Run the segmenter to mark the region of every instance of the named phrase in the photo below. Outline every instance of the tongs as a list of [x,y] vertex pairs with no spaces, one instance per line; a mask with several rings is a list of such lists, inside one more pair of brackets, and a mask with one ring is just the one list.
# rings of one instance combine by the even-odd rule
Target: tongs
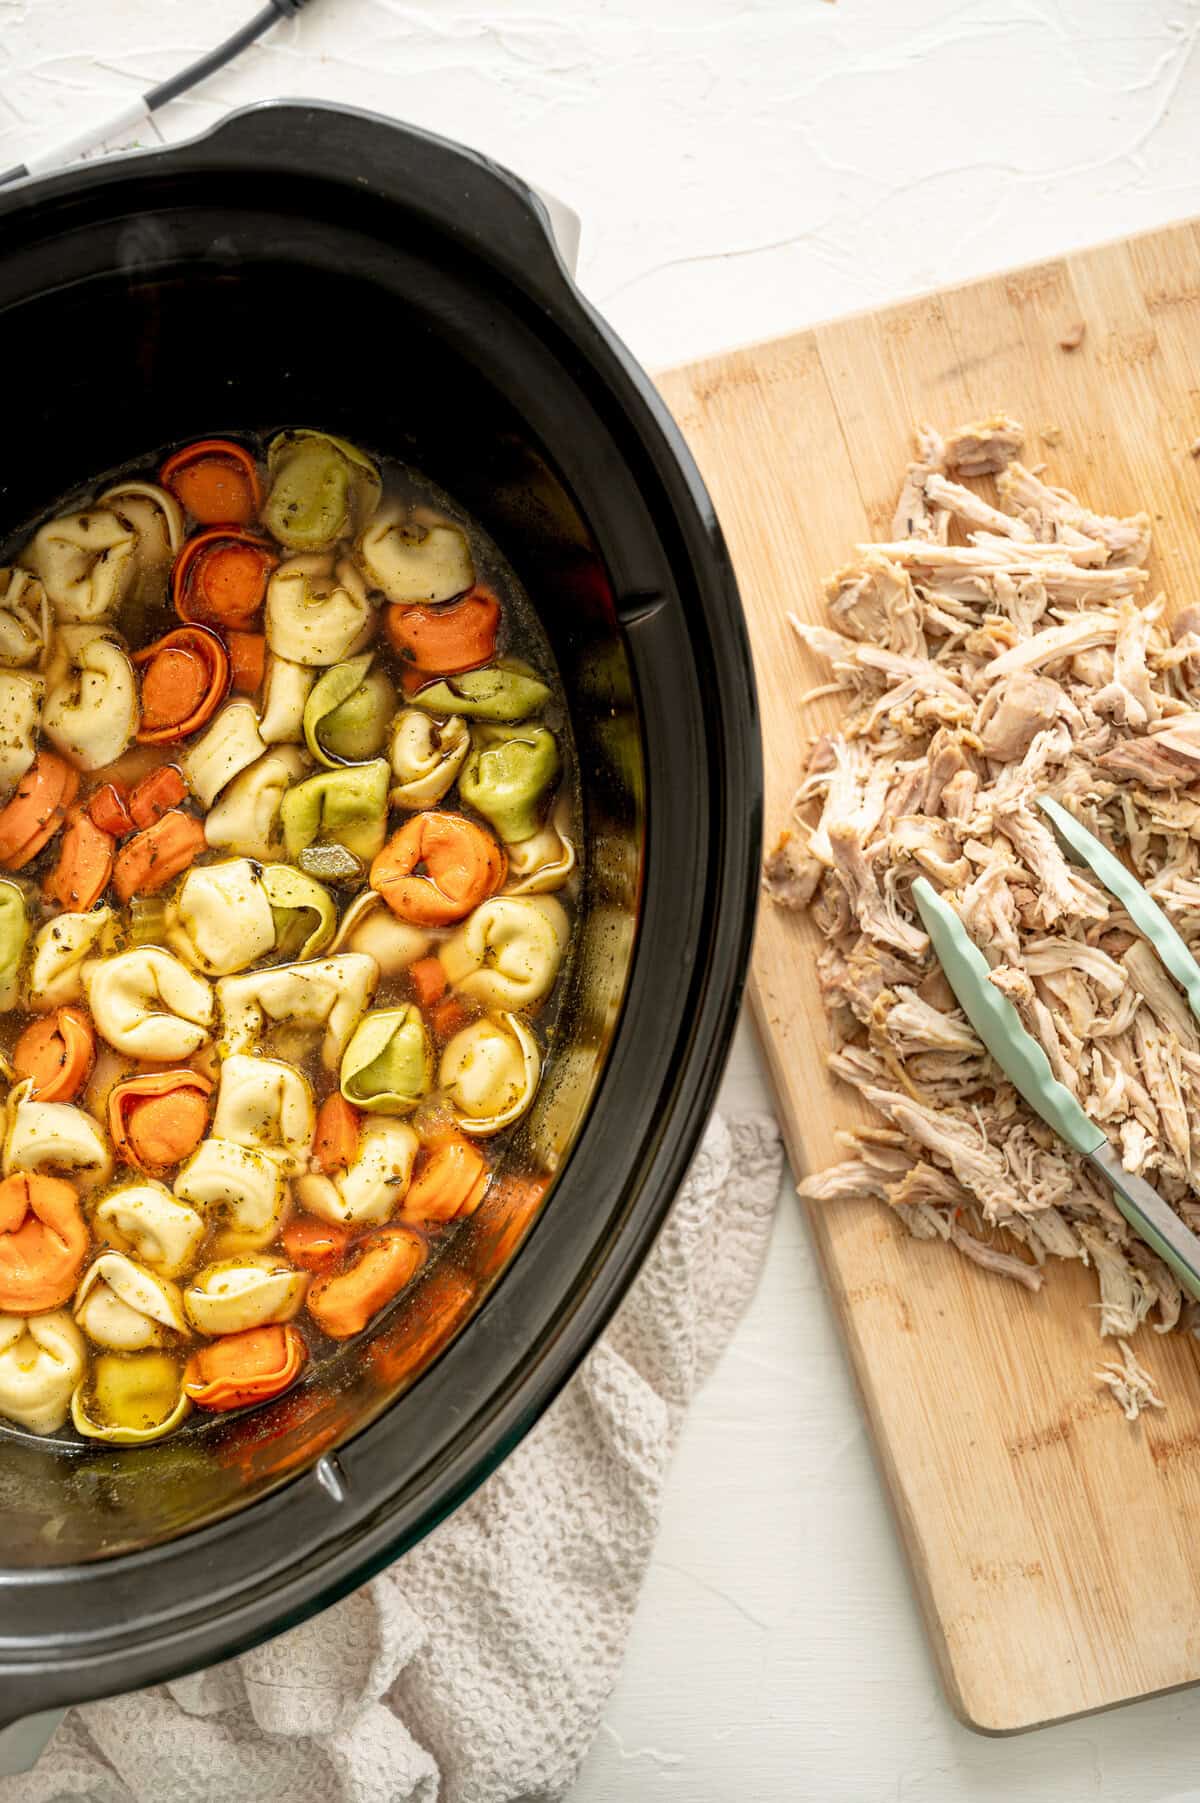
[[[915,902],[945,975],[964,1013],[992,1057],[1039,1117],[1105,1177],[1128,1224],[1172,1269],[1187,1292],[1200,1300],[1200,1240],[1147,1181],[1125,1169],[1104,1130],[1086,1114],[1069,1090],[1055,1078],[1043,1048],[1023,1026],[1013,1004],[989,981],[990,965],[952,908],[922,876],[912,885]],[[1118,899],[1171,976],[1183,987],[1192,1014],[1200,1021],[1200,968],[1168,918],[1116,856],[1051,797],[1039,797],[1038,804],[1067,850]]]

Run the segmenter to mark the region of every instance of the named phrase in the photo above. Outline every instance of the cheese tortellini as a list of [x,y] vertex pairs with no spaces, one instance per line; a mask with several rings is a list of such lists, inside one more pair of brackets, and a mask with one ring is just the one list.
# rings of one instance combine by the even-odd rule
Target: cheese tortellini
[[509,1010],[532,1007],[544,999],[554,984],[569,935],[569,921],[564,908],[551,896],[496,896],[481,904],[441,947],[439,955],[451,986],[485,1009]]
[[382,976],[396,976],[425,954],[433,942],[433,932],[398,919],[376,891],[368,890],[356,899],[344,916],[333,943],[333,950],[359,952],[373,957]]
[[82,1109],[71,1104],[30,1100],[31,1079],[14,1086],[9,1096],[7,1128],[3,1156],[4,1177],[18,1171],[63,1173],[72,1177],[82,1187],[92,1186],[106,1181],[112,1170],[112,1154],[107,1137],[97,1122]]
[[290,1200],[282,1162],[272,1151],[251,1148],[228,1139],[207,1137],[175,1177],[174,1188],[177,1197],[201,1209],[208,1220],[221,1223],[213,1248],[221,1255],[261,1249],[278,1237]]
[[59,622],[96,622],[106,620],[117,610],[136,574],[137,535],[133,525],[113,508],[96,507],[56,518],[40,528],[21,558],[26,568],[40,580]]
[[38,728],[42,719],[45,684],[42,677],[25,671],[0,670],[0,795],[8,796],[34,761]]
[[285,794],[310,767],[310,759],[298,746],[278,745],[233,777],[205,818],[205,838],[211,848],[263,860],[280,857],[284,850],[284,837],[280,813]]
[[270,1153],[284,1176],[293,1176],[306,1169],[315,1126],[315,1112],[311,1088],[301,1071],[280,1060],[234,1053],[222,1063],[212,1130],[214,1138],[230,1140],[249,1150]]
[[272,1024],[284,1025],[289,1029],[322,1034],[321,1058],[326,1069],[335,1069],[354,1028],[368,1006],[379,975],[374,959],[362,953],[343,953],[324,959],[221,979],[216,988],[222,1014],[220,1049],[226,1054],[250,1051]]
[[214,995],[208,983],[171,953],[153,946],[144,946],[110,957],[91,961],[84,966],[84,985],[95,1025],[104,1039],[116,1050],[136,1059],[175,1062],[193,1055],[206,1040],[214,1015]]
[[563,887],[576,867],[576,850],[567,830],[567,810],[561,803],[546,825],[530,838],[508,846],[508,877],[503,893],[517,895],[549,893]]
[[44,585],[28,571],[15,567],[0,567],[0,666],[11,670],[40,664],[46,653],[53,623]]
[[66,1309],[30,1316],[0,1314],[0,1415],[36,1434],[49,1435],[58,1431],[68,1419],[72,1394],[84,1373],[85,1347],[82,1335]]
[[245,857],[192,868],[185,877],[172,912],[167,932],[169,946],[192,966],[212,976],[222,976],[245,969],[274,949],[276,937],[275,920],[259,869]]
[[531,1105],[540,1073],[540,1057],[534,1037],[520,1017],[509,1012],[475,1021],[454,1035],[443,1050],[438,1079],[448,1098],[461,1131],[472,1136],[490,1136],[515,1123]]
[[269,1324],[286,1322],[297,1314],[307,1287],[307,1275],[290,1267],[282,1257],[266,1253],[245,1255],[211,1264],[197,1274],[184,1293],[184,1305],[188,1319],[199,1332],[214,1336],[237,1333]]
[[375,612],[359,572],[348,558],[334,562],[332,555],[300,555],[280,565],[269,581],[266,609],[266,635],[271,652],[295,664],[318,668],[338,663],[366,647],[375,631]]
[[260,735],[266,744],[293,743],[299,745],[304,740],[304,715],[307,699],[318,677],[318,668],[294,662],[271,653],[267,658],[259,726]]
[[416,1133],[405,1121],[385,1115],[368,1119],[361,1129],[355,1161],[345,1170],[329,1175],[311,1173],[301,1176],[296,1183],[297,1198],[304,1208],[326,1221],[346,1226],[381,1224],[391,1219],[409,1188],[414,1163],[420,1142]]
[[112,908],[103,905],[85,913],[63,912],[42,926],[35,936],[31,966],[28,982],[30,1007],[36,1010],[47,1011],[62,1004],[79,1002],[84,996],[84,965],[89,958],[103,956],[114,949],[118,938],[117,916]]
[[171,1280],[156,1275],[122,1252],[102,1252],[87,1269],[79,1286],[74,1305],[74,1320],[92,1342],[109,1350],[127,1352],[171,1345],[176,1335],[187,1336],[188,1330],[179,1290]]
[[29,929],[24,895],[18,885],[0,878],[0,1011],[9,1011],[17,1006],[20,993],[20,970]]
[[394,603],[442,603],[472,588],[475,578],[474,566],[466,534],[458,527],[421,511],[409,512],[394,506],[380,511],[360,537],[359,550],[362,565],[370,581]]
[[396,780],[389,797],[393,805],[410,809],[419,809],[436,805],[453,785],[471,750],[471,735],[465,720],[460,716],[438,719],[415,707],[407,707],[401,711],[393,726],[391,742],[391,767]]
[[132,741],[138,729],[140,714],[137,683],[131,659],[119,641],[103,627],[84,625],[60,627],[46,672],[46,695],[42,723],[47,738],[80,770],[93,771],[116,760]]
[[219,794],[242,772],[247,770],[266,754],[267,747],[259,732],[258,718],[252,703],[247,700],[234,700],[226,704],[216,715],[203,735],[191,745],[182,760],[183,771],[192,790],[204,808],[210,809]]
[[176,1278],[191,1268],[207,1231],[205,1218],[158,1182],[148,1179],[139,1183],[124,1185],[110,1192],[96,1205],[95,1221],[115,1249],[129,1252],[150,1270],[161,1277]]

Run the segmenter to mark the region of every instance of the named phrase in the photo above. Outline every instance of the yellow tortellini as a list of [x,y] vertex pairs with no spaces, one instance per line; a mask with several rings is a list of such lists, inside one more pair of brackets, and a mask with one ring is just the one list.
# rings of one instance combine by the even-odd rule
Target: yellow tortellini
[[411,1110],[431,1088],[433,1071],[433,1052],[420,1010],[412,1004],[368,1014],[361,1020],[348,1044],[341,1062],[340,1085],[344,1098],[367,1111],[395,1113]]
[[171,949],[196,968],[214,977],[244,970],[275,948],[275,917],[258,867],[245,857],[192,868],[185,877],[170,915],[166,938]]
[[57,518],[42,526],[24,552],[20,562],[41,581],[58,620],[70,623],[106,621],[116,610],[137,573],[137,534],[132,524],[111,508],[97,506]]
[[134,558],[138,575],[163,580],[183,541],[184,535],[184,516],[179,503],[169,491],[156,484],[127,479],[99,495],[98,505],[110,509],[134,531],[136,542]]
[[171,1280],[154,1274],[121,1251],[102,1252],[86,1270],[75,1297],[74,1320],[92,1342],[111,1351],[129,1352],[175,1344],[175,1335],[187,1336],[188,1330],[179,1289]]
[[72,1394],[84,1373],[86,1345],[68,1310],[57,1310],[31,1316],[0,1314],[0,1416],[41,1436],[57,1432],[68,1419]]
[[189,746],[181,761],[184,774],[193,792],[205,809],[211,808],[217,797],[233,780],[265,756],[267,747],[260,734],[257,714],[251,701],[240,699],[225,703],[202,735]]
[[138,687],[132,663],[122,644],[102,626],[74,625],[60,628],[46,672],[46,695],[42,723],[46,736],[67,759],[83,771],[92,771],[114,761],[130,745],[138,729],[140,716]]
[[553,986],[569,936],[569,921],[563,906],[550,896],[497,896],[481,904],[440,948],[439,955],[451,986],[487,1010],[510,1010],[533,1007],[545,997]]
[[348,1169],[329,1176],[314,1172],[300,1176],[296,1184],[296,1196],[305,1209],[327,1221],[348,1226],[384,1223],[392,1217],[409,1187],[415,1158],[420,1145],[417,1134],[405,1121],[393,1117],[379,1116],[367,1120],[360,1131],[357,1156]]
[[448,1096],[457,1123],[464,1133],[475,1136],[490,1136],[513,1124],[531,1105],[540,1074],[540,1057],[535,1039],[520,1017],[509,1012],[475,1021],[453,1036],[443,1051],[439,1069],[439,1083]]
[[222,1222],[213,1247],[219,1255],[262,1249],[276,1238],[286,1217],[290,1194],[281,1162],[272,1152],[251,1148],[221,1137],[207,1137],[175,1176],[174,1189],[178,1197],[202,1210],[208,1219]]
[[471,749],[470,730],[461,716],[438,719],[412,706],[402,709],[393,726],[391,744],[391,767],[396,780],[389,797],[394,806],[415,810],[435,805],[452,787]]
[[287,864],[269,864],[262,871],[262,882],[272,913],[275,929],[275,952],[289,962],[311,960],[328,946],[337,929],[337,908],[330,893],[313,878]]
[[255,1046],[272,1024],[285,1024],[289,1029],[323,1033],[321,1055],[325,1069],[335,1069],[355,1026],[367,1008],[379,976],[375,959],[361,953],[345,953],[322,959],[221,979],[216,988],[222,1014],[220,1046],[224,1054],[246,1052]]
[[369,581],[395,603],[438,603],[447,601],[473,587],[475,577],[473,560],[465,533],[460,528],[422,510],[407,511],[393,506],[378,512],[359,540],[360,559]]
[[234,1053],[222,1063],[211,1133],[215,1138],[230,1140],[252,1151],[271,1153],[282,1175],[292,1176],[306,1169],[316,1121],[311,1087],[301,1071],[280,1060]]
[[118,935],[117,916],[112,908],[103,905],[85,913],[64,912],[43,925],[36,934],[28,983],[30,1005],[34,1010],[47,1011],[65,1003],[79,1002],[84,996],[84,964],[90,957],[103,956],[115,948]]
[[263,860],[280,857],[284,850],[284,838],[280,814],[283,797],[310,767],[310,759],[298,746],[277,745],[231,780],[205,818],[205,836],[209,847]]
[[301,744],[304,738],[304,712],[308,697],[317,679],[318,668],[294,662],[271,653],[267,656],[259,729],[261,737],[268,745],[284,743]]
[[17,1084],[9,1093],[7,1126],[3,1156],[3,1168],[5,1177],[16,1171],[65,1173],[84,1187],[106,1182],[112,1171],[112,1155],[106,1133],[86,1111],[72,1104],[31,1100],[32,1079]]
[[102,1037],[118,1051],[136,1059],[175,1062],[193,1055],[207,1039],[214,1012],[213,992],[208,983],[170,952],[151,946],[144,946],[106,958],[91,961],[84,966],[84,986],[95,1024]]
[[23,671],[0,669],[0,795],[7,796],[32,765],[36,752],[37,732],[42,719],[45,683],[41,676]]
[[344,916],[333,943],[334,951],[352,951],[372,956],[383,976],[396,976],[425,954],[433,941],[433,932],[398,919],[376,891],[366,891],[355,900]]
[[43,583],[27,571],[16,567],[0,567],[0,666],[11,669],[40,665],[46,653],[53,623]]
[[200,1271],[185,1290],[184,1305],[189,1322],[201,1333],[215,1337],[291,1320],[301,1307],[308,1281],[306,1274],[292,1268],[280,1255],[259,1252],[213,1263]]
[[172,1194],[162,1183],[146,1178],[140,1182],[122,1185],[105,1196],[95,1208],[95,1221],[103,1234],[117,1251],[128,1251],[152,1272],[161,1277],[177,1278],[191,1268],[207,1231],[205,1217]]
[[567,831],[569,816],[567,805],[560,803],[545,826],[531,837],[508,847],[508,875],[503,894],[528,895],[554,892],[566,884],[576,866],[576,849]]
[[332,555],[299,555],[282,563],[269,580],[266,608],[266,634],[270,652],[293,663],[317,668],[335,664],[364,649],[374,634],[376,617],[361,576],[349,558],[335,562]]
[[15,1009],[20,997],[20,976],[23,954],[28,939],[29,925],[24,894],[16,883],[0,878],[0,1012]]
[[104,1352],[94,1359],[88,1379],[79,1385],[71,1400],[71,1417],[76,1430],[85,1437],[119,1445],[133,1445],[151,1442],[172,1432],[189,1415],[192,1405],[182,1386],[183,1368],[179,1360],[157,1349],[132,1352]]

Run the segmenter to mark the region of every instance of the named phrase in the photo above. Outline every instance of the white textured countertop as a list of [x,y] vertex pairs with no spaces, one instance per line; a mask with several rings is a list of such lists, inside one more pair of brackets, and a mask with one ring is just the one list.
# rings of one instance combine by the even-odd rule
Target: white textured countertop
[[[1200,0],[539,0],[313,0],[311,10],[143,132],[179,138],[249,100],[304,94],[370,107],[466,140],[561,194],[585,219],[580,282],[648,365],[662,365],[938,284],[1200,212]],[[693,1412],[674,1471],[662,1534],[621,1681],[572,1803],[946,1802],[959,1799],[1200,1799],[1194,1750],[1200,1699],[1189,1692],[1007,1742],[978,1739],[951,1719],[938,1687],[797,1205],[785,1194],[763,1286],[724,1363]],[[252,12],[250,0],[0,0],[0,168],[21,160],[40,131],[72,131],[94,106],[115,108],[205,50]],[[741,1044],[728,1081],[731,1100],[762,1099],[752,1050]]]

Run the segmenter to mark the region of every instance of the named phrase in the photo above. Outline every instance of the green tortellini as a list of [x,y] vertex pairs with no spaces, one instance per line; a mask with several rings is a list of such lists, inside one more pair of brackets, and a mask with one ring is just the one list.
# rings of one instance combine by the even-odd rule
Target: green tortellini
[[419,1008],[412,1005],[368,1013],[360,1022],[343,1055],[340,1076],[341,1094],[353,1104],[372,1112],[402,1113],[412,1109],[430,1089],[433,1078],[433,1051]]
[[525,663],[508,658],[483,668],[442,679],[420,690],[411,697],[411,705],[440,716],[458,715],[481,720],[515,722],[529,718],[545,706],[550,697],[550,688]]
[[336,905],[327,890],[310,876],[288,865],[271,863],[262,869],[262,885],[275,920],[275,954],[291,962],[315,957],[328,946],[338,926]]
[[0,1011],[8,1011],[16,1007],[18,998],[20,968],[29,933],[24,894],[15,882],[0,879]]
[[326,669],[308,696],[303,715],[303,731],[309,751],[320,763],[331,767],[362,762],[377,757],[386,743],[389,723],[396,709],[396,695],[392,682],[382,669],[371,670],[372,653],[366,653]]
[[366,863],[382,849],[387,833],[389,766],[385,759],[320,772],[291,788],[283,798],[280,815],[288,857],[294,860],[316,843],[341,845],[356,858]]
[[279,542],[296,551],[320,551],[361,529],[378,507],[382,485],[376,466],[361,450],[343,439],[306,429],[281,432],[271,443],[268,454],[270,490],[260,517]]
[[474,749],[460,776],[460,792],[464,801],[484,816],[506,843],[518,843],[533,836],[541,824],[543,798],[559,774],[560,762],[556,738],[547,728],[535,726],[517,730],[491,726],[476,728]]

